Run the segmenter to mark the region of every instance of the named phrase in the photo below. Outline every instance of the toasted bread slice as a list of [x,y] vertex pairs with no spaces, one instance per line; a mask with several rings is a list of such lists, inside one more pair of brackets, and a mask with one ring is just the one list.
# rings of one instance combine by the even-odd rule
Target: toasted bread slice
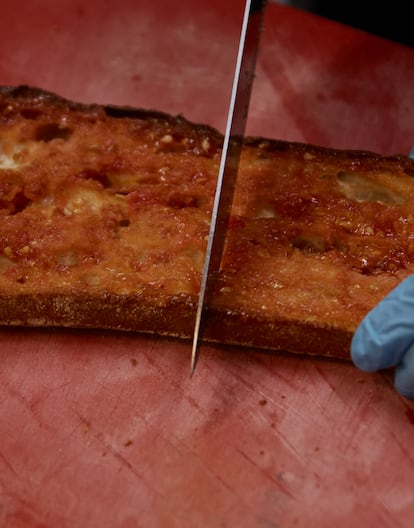
[[[156,111],[79,104],[38,89],[23,86],[0,88],[0,325],[117,329],[190,338],[192,333],[223,137],[215,129]],[[296,352],[349,358],[349,343],[355,329],[367,312],[404,278],[414,272],[414,161],[403,155],[388,157],[369,152],[332,150],[311,145],[248,137],[244,146],[224,257],[203,336],[206,340]]]

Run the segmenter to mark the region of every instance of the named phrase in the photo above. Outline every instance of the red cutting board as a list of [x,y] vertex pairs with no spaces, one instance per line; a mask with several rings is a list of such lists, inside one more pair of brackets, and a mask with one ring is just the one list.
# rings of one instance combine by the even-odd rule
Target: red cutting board
[[[412,528],[414,516],[414,403],[400,397],[393,389],[391,373],[362,374],[351,363],[285,354],[268,354],[228,347],[203,347],[195,376],[189,380],[190,344],[167,339],[95,332],[7,330],[0,330],[0,528],[62,528],[303,527],[310,528],[341,527]],[[133,105],[176,113],[224,130],[244,2],[211,0],[194,8],[194,2],[115,0],[68,1],[29,0],[1,6],[0,84],[32,84],[79,101]],[[251,134],[345,148],[370,149],[386,154],[408,153],[414,141],[414,50],[282,5],[268,4],[248,125]]]

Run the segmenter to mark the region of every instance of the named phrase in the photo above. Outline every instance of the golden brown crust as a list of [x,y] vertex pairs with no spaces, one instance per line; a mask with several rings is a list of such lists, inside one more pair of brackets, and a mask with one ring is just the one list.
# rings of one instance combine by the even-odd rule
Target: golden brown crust
[[[192,334],[198,293],[223,136],[210,127],[156,111],[80,104],[33,87],[0,87],[0,325],[63,326],[78,328],[103,328],[171,335],[189,339]],[[350,338],[363,316],[389,291],[414,270],[414,161],[403,155],[384,157],[372,152],[334,150],[311,145],[259,138],[246,138],[222,267],[205,329],[206,340],[348,358]]]

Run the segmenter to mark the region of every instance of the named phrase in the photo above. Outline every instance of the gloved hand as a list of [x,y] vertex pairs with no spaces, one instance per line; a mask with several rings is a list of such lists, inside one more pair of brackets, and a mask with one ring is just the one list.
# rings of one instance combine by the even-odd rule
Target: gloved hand
[[351,357],[356,366],[362,370],[370,372],[395,366],[395,388],[401,395],[414,400],[414,275],[406,279],[392,291],[373,309],[367,315],[357,329],[353,337],[351,345]]

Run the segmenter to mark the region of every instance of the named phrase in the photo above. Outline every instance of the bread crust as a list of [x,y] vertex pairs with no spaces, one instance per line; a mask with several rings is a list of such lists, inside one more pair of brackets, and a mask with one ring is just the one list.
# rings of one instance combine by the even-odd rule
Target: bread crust
[[[32,86],[0,87],[0,325],[96,328],[151,333],[188,339],[192,336],[203,261],[223,137],[213,128],[158,111],[77,103]],[[245,139],[239,176],[222,265],[202,338],[210,341],[348,359],[352,333],[366,313],[414,269],[414,161],[405,155],[383,156],[373,152],[335,150],[313,145],[250,137]]]

